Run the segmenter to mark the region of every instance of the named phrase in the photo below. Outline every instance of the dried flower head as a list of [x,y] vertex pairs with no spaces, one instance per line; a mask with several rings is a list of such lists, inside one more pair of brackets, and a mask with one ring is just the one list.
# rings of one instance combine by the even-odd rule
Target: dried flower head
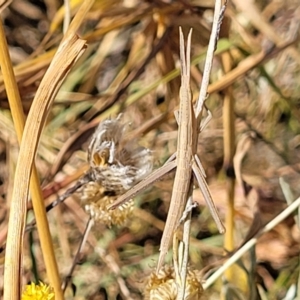
[[131,200],[125,203],[116,209],[114,210],[108,210],[107,207],[115,201],[117,197],[110,192],[105,191],[105,189],[99,184],[95,182],[88,182],[83,188],[81,192],[81,201],[84,206],[86,211],[90,214],[94,221],[98,221],[110,227],[110,226],[114,225],[121,226],[127,221],[131,214],[133,209],[133,201]]
[[88,149],[88,160],[91,167],[91,176],[94,181],[99,183],[108,191],[113,191],[116,195],[120,195],[146,177],[152,170],[153,165],[151,152],[150,150],[140,146],[134,141],[124,142],[124,137],[126,130],[126,126],[121,120],[121,115],[119,115],[117,119],[108,119],[100,123],[96,130]]
[[[178,284],[176,281],[174,269],[169,266],[165,266],[160,270],[158,274],[154,272],[150,274],[149,280],[145,290],[145,300],[176,300],[178,295]],[[186,300],[196,300],[203,299],[203,288],[196,274],[193,270],[188,270],[186,282],[186,286],[184,298]]]
[[24,292],[23,291],[21,300],[55,300],[55,298],[53,288],[41,282],[37,285],[33,283],[29,284],[31,285],[26,285]]
[[101,122],[95,132],[88,149],[88,159],[90,166],[89,173],[87,179],[91,181],[86,183],[81,190],[81,198],[86,210],[95,221],[100,221],[109,226],[114,225],[121,225],[128,219],[133,207],[133,202],[129,201],[114,210],[108,210],[107,207],[115,201],[117,197],[121,195],[149,174],[152,170],[152,156],[150,150],[138,145],[135,140],[126,142],[124,138],[126,131],[126,127],[119,116],[117,119],[108,119]]

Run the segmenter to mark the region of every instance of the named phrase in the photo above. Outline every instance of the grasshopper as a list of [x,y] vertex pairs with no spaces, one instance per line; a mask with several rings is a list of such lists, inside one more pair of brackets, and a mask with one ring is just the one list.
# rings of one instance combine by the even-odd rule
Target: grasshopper
[[220,233],[224,233],[225,229],[220,219],[213,201],[205,179],[205,173],[197,154],[198,134],[204,128],[200,126],[201,112],[196,116],[195,114],[190,86],[190,61],[191,39],[192,31],[191,29],[188,36],[186,53],[185,54],[184,39],[181,27],[180,30],[180,48],[181,76],[180,99],[179,114],[175,114],[178,125],[178,135],[177,152],[171,156],[163,166],[153,172],[145,179],[129,190],[115,201],[108,209],[113,209],[135,196],[175,168],[176,172],[173,186],[173,190],[167,219],[160,246],[160,254],[157,266],[157,272],[159,271],[163,263],[173,237],[174,233],[180,224],[187,200],[190,194],[193,176],[194,176],[216,223]]

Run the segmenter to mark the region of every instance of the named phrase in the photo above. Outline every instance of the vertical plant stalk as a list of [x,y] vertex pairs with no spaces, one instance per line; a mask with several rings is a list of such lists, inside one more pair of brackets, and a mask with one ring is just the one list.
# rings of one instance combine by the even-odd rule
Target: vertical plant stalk
[[[71,67],[83,53],[85,47],[85,41],[79,39],[73,34],[69,34],[61,44],[48,69],[38,89],[28,116],[23,135],[27,138],[22,140],[16,170],[9,221],[8,232],[8,239],[6,247],[6,254],[4,280],[4,286],[9,287],[4,290],[4,300],[13,299],[19,300],[20,296],[22,261],[22,254],[21,249],[23,244],[23,240],[25,225],[29,181],[40,135],[43,128],[52,103],[62,82],[69,72]],[[64,299],[60,290],[60,286],[55,286],[57,292],[56,299]],[[38,227],[40,224],[40,216],[36,214]],[[46,266],[49,258],[45,258]],[[33,203],[34,209],[38,203]],[[43,204],[38,204],[41,208]],[[40,236],[41,240],[44,238]],[[28,140],[31,142],[29,145]]]
[[[224,248],[230,252],[234,250],[235,246],[234,240],[235,230],[234,222],[235,214],[235,204],[234,193],[236,180],[233,161],[235,154],[235,124],[234,103],[234,99],[232,93],[232,86],[228,86],[224,91],[225,95],[223,102],[223,118],[224,138],[223,142],[224,146],[224,158],[223,167],[226,178],[226,187],[227,209],[226,217],[225,221],[226,231],[224,239]],[[226,281],[233,284],[246,295],[249,293],[249,286],[245,271],[237,265],[234,265],[225,272]],[[232,63],[230,53],[225,52],[221,55],[224,74],[229,73],[232,69]],[[229,19],[225,17],[225,22],[223,22],[222,33],[221,31],[222,36],[228,37],[228,33],[230,24]],[[225,299],[227,295],[222,295],[223,299]]]
[[[35,204],[35,214],[39,216],[39,234],[41,238],[41,244],[44,257],[47,257],[48,263],[46,266],[46,270],[49,277],[50,284],[54,288],[57,295],[61,294],[60,282],[58,269],[54,254],[54,252],[48,223],[43,202],[43,197],[41,192],[39,179],[37,171],[33,164],[30,182],[30,191],[33,201]],[[15,128],[19,144],[21,143],[25,122],[25,117],[22,109],[22,105],[17,84],[14,75],[13,70],[8,51],[7,42],[1,20],[0,25],[0,63],[6,89],[8,99]],[[19,251],[22,251],[22,243],[21,243],[15,247],[20,247]],[[10,235],[8,235],[8,239],[10,239]]]
[[[236,152],[235,139],[235,122],[234,105],[233,90],[232,86],[228,86],[224,91],[223,110],[223,119],[224,137],[223,141],[224,147],[224,157],[223,168],[226,178],[226,187],[227,209],[225,224],[227,230],[224,239],[224,248],[231,253],[235,248],[235,243],[234,239],[235,233],[235,226],[234,222],[235,216],[235,192],[236,176],[234,166],[234,157]],[[234,265],[225,272],[224,276],[229,284],[232,284],[241,291],[245,295],[249,295],[250,290],[246,272],[237,265]],[[232,71],[232,59],[229,52],[224,52],[221,56],[224,74],[227,74]],[[230,19],[226,16],[219,36],[228,38],[230,26]],[[224,293],[220,296],[224,299],[230,295],[225,295],[226,289],[222,289]]]
[[202,112],[204,104],[207,98],[208,87],[209,85],[209,81],[212,65],[214,54],[216,47],[219,35],[220,28],[224,14],[227,3],[227,0],[222,6],[222,0],[215,0],[215,8],[213,21],[212,30],[209,42],[206,59],[203,74],[203,78],[201,84],[199,96],[196,105],[196,109],[195,113],[197,118],[201,117]]
[[[225,88],[225,96],[223,102],[223,122],[224,134],[223,138],[224,150],[224,161],[223,166],[226,178],[226,187],[227,209],[226,218],[225,222],[227,230],[225,234],[224,246],[226,250],[231,251],[234,249],[234,195],[235,179],[233,165],[233,159],[235,152],[235,131],[234,126],[235,122],[234,109],[234,100],[232,94],[232,87]],[[222,60],[224,72],[225,73],[229,72],[231,68],[231,59],[229,53],[222,53]],[[227,273],[230,278],[232,274]]]
[[[234,99],[232,93],[232,88],[231,86],[224,89],[225,95],[223,102],[223,109],[224,147],[224,161],[223,166],[226,177],[226,187],[227,209],[226,217],[225,221],[226,231],[224,239],[224,248],[230,252],[234,250],[235,246],[234,240],[235,230],[234,220],[235,218],[235,204],[234,193],[236,180],[234,170],[233,160],[235,153],[235,126],[234,103]],[[244,295],[248,295],[249,291],[249,285],[247,280],[247,276],[244,270],[237,265],[233,265],[232,267],[227,269],[225,273],[226,282],[234,284],[238,289],[242,291]],[[223,69],[225,74],[231,71],[231,58],[229,53],[223,53],[222,56]],[[226,299],[226,295],[222,295],[222,299]]]
[[[86,46],[85,41],[78,39],[75,32],[82,22],[83,18],[90,8],[94,1],[90,0],[83,3],[71,24],[72,26],[65,35],[42,81],[34,99],[24,130],[24,136],[31,141],[30,145],[25,144],[25,138],[21,144],[16,171],[12,199],[8,230],[8,239],[6,247],[6,254],[4,280],[4,285],[7,287],[4,292],[4,299],[20,299],[21,287],[22,253],[21,249],[23,244],[26,216],[26,207],[29,181],[39,138],[52,103],[64,79],[70,70],[71,67],[83,53]],[[50,235],[46,233],[46,236],[40,233],[41,245],[45,260],[46,268],[51,274],[48,275],[55,292],[56,299],[63,299],[59,277],[53,266],[56,264],[53,249],[49,244],[51,243]],[[42,230],[46,219],[44,204],[39,188],[39,198],[33,198],[33,205],[36,215],[39,234]],[[53,252],[49,257],[44,254],[48,250]]]
[[[193,202],[192,198],[193,188],[194,187],[190,186],[190,195],[187,201],[186,205],[185,212],[189,212],[185,220],[183,227],[183,239],[182,237],[183,245],[183,254],[179,265],[180,267],[179,271],[180,279],[180,287],[178,293],[178,300],[183,300],[185,297],[186,282],[187,274],[189,259],[189,245],[190,241],[191,223],[191,213],[193,206]],[[174,264],[174,269],[175,267],[175,262]]]

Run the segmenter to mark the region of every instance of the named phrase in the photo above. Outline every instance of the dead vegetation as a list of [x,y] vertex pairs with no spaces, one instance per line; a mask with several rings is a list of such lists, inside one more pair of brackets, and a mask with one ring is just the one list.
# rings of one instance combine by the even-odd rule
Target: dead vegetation
[[[161,166],[176,149],[177,125],[173,112],[177,107],[180,83],[179,46],[179,25],[186,34],[193,27],[191,67],[191,86],[194,102],[198,97],[213,15],[214,1],[119,1],[87,1],[91,6],[84,11],[79,1],[70,1],[70,8],[57,1],[22,1],[13,2],[2,11],[2,22],[20,96],[21,104],[14,102],[24,113],[30,125],[25,132],[33,134],[24,136],[24,161],[30,160],[26,151],[39,140],[35,163],[43,197],[47,205],[62,194],[88,170],[87,153],[89,142],[98,123],[110,117],[115,118],[121,113],[128,128],[123,137],[126,141],[136,140],[143,147],[151,149],[155,167]],[[219,235],[199,189],[194,190],[193,199],[200,204],[192,213],[190,253],[190,266],[204,282],[205,294],[204,299],[218,299],[226,296],[231,299],[284,299],[287,293],[295,294],[288,299],[299,297],[299,232],[297,216],[292,214],[274,228],[260,237],[254,251],[249,251],[212,286],[208,279],[238,247],[254,236],[299,196],[299,92],[300,60],[299,43],[300,11],[298,1],[257,1],[233,0],[228,3],[213,64],[206,104],[213,116],[207,127],[199,134],[198,153],[207,175],[207,179],[213,198],[227,229],[226,236]],[[160,241],[170,202],[174,175],[170,174],[134,199],[136,206],[122,227],[108,227],[98,221],[90,231],[65,295],[65,299],[142,299],[148,275],[155,269]],[[14,113],[6,81],[7,77],[1,62],[0,91],[0,146],[1,206],[0,215],[1,266],[3,270],[9,213],[14,196],[23,189],[16,180],[29,173],[29,168],[20,173],[17,161],[19,152],[18,139],[20,124],[12,117]],[[51,232],[51,238],[60,276],[57,283],[68,274],[89,218],[82,203],[81,190],[47,214]],[[41,236],[34,225],[24,236],[24,245],[20,251],[24,256],[22,278],[23,282],[53,282],[43,255]],[[71,68],[62,69],[66,61],[61,60],[53,67],[55,53],[63,39],[67,40],[75,32],[88,46]],[[42,84],[54,94],[56,81],[66,76],[55,98],[48,100],[36,92]],[[33,220],[31,200],[28,204],[27,224]],[[43,83],[42,79],[52,63],[51,76]],[[61,57],[71,59],[71,54],[64,52]],[[76,14],[76,20],[68,27]],[[2,39],[1,48],[6,49]],[[35,151],[30,155],[33,161]]]

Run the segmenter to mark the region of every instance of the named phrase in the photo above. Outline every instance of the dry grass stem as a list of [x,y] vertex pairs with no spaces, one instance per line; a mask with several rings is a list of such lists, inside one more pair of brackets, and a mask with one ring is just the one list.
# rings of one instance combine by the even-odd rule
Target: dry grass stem
[[[41,83],[30,112],[24,130],[24,135],[33,143],[28,146],[25,139],[22,140],[16,171],[9,222],[8,231],[8,239],[6,247],[6,256],[5,265],[4,284],[11,288],[4,290],[4,299],[20,299],[20,280],[22,259],[21,252],[25,227],[25,221],[27,205],[26,205],[30,175],[39,137],[50,109],[51,105],[60,85],[74,63],[83,52],[85,45],[85,41],[80,40],[75,36],[68,37],[61,45]],[[57,297],[60,298],[59,291],[60,287],[55,286],[55,291],[58,291]],[[52,81],[52,89],[49,88],[49,81]],[[30,126],[30,124],[35,124],[35,126]]]
[[[294,0],[244,1],[207,0],[161,1],[132,0],[94,1],[37,1],[5,1],[0,8],[4,27],[0,31],[0,171],[0,268],[6,275],[5,281],[18,300],[20,282],[28,282],[25,294],[41,291],[52,297],[54,285],[56,298],[96,299],[208,299],[241,297],[245,299],[294,298],[299,294],[299,231],[297,214],[288,217],[269,232],[261,230],[299,196],[300,164],[299,86],[300,68],[299,42],[300,10]],[[259,231],[259,239],[251,250],[230,267],[228,263],[209,278],[215,270]],[[19,146],[25,118],[28,120],[18,161]],[[61,293],[61,280],[67,279],[69,284],[63,297]],[[225,229],[216,211],[221,213],[226,225],[226,235],[219,234]],[[28,202],[28,183],[30,172],[33,178]],[[62,45],[67,46],[69,38],[76,48],[62,49]],[[76,39],[76,34],[89,45],[83,55],[84,42]],[[89,218],[90,232],[82,238]],[[15,277],[15,284],[7,283],[7,277]],[[207,278],[205,295],[201,282]],[[62,66],[65,58],[72,68]],[[0,295],[3,291],[4,280],[0,281]],[[81,239],[87,239],[85,245],[78,246]],[[213,281],[226,269],[225,274],[217,281]],[[5,287],[5,297],[11,292]],[[191,27],[194,34],[188,36]]]
[[203,285],[204,289],[206,289],[214,283],[227,269],[235,263],[247,252],[256,244],[259,237],[268,232],[285,219],[297,209],[300,205],[300,198],[298,198],[282,212],[266,225],[263,228],[263,229],[252,238],[239,249],[216,271],[207,279]]
[[[25,117],[22,109],[22,105],[16,82],[14,76],[8,52],[2,23],[0,21],[0,40],[2,55],[0,55],[0,62],[2,67],[2,71],[5,84],[9,101],[16,132],[17,134],[19,143],[21,143],[25,121]],[[32,167],[32,172],[30,184],[31,195],[34,200],[36,212],[40,217],[39,227],[41,236],[43,236],[42,240],[44,252],[44,256],[51,263],[47,264],[48,268],[49,279],[56,288],[60,289],[59,273],[54,255],[53,246],[51,242],[50,233],[46,215],[43,209],[39,204],[43,203],[42,193],[40,187],[38,174],[34,164]],[[22,248],[22,238],[20,238],[18,247]],[[18,285],[18,280],[17,275],[15,279]],[[57,294],[59,295],[59,290],[57,290]]]

